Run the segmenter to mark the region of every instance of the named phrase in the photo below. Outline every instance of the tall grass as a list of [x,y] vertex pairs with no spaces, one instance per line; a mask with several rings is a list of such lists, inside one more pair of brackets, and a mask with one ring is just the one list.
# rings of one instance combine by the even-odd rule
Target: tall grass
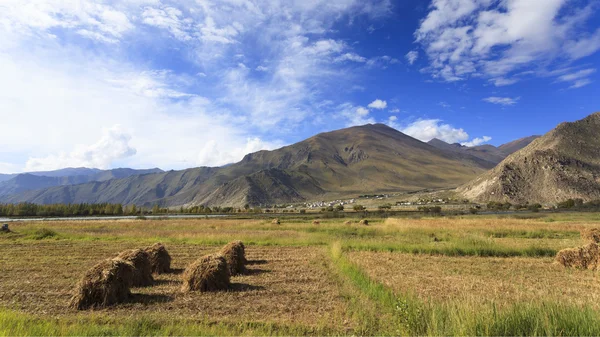
[[331,256],[335,267],[360,291],[383,308],[384,312],[392,313],[388,322],[379,324],[390,328],[374,334],[385,334],[393,331],[402,335],[428,335],[439,336],[443,335],[525,336],[600,336],[600,313],[588,306],[578,306],[561,303],[547,302],[542,299],[531,303],[517,303],[505,306],[490,303],[485,305],[455,301],[440,302],[423,300],[412,294],[394,294],[392,290],[373,280],[355,264],[348,260],[344,255],[342,243],[335,243],[331,248]]

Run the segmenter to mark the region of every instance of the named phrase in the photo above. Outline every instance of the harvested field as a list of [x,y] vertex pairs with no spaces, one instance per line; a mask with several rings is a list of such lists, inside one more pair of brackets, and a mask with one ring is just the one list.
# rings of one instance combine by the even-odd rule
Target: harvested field
[[380,252],[351,252],[348,257],[366,271],[369,276],[399,293],[414,293],[421,299],[441,302],[448,301],[456,301],[468,303],[494,303],[501,306],[523,301],[534,301],[541,298],[551,299],[553,301],[577,304],[591,304],[600,310],[600,284],[597,273],[589,271],[566,271],[565,268],[554,263],[553,258],[496,258],[429,256]]
[[[364,335],[600,335],[600,274],[596,271],[562,267],[553,261],[559,250],[589,244],[580,233],[589,228],[598,228],[600,220],[595,214],[580,215],[562,214],[549,218],[518,219],[510,217],[472,216],[452,218],[426,218],[380,219],[370,216],[368,227],[347,219],[323,218],[316,227],[312,218],[287,218],[278,225],[268,219],[242,220],[236,219],[104,220],[13,223],[10,232],[0,238],[0,335]],[[169,273],[153,274],[154,284],[146,287],[131,287],[131,298],[105,308],[79,311],[67,306],[73,290],[85,272],[102,261],[123,252],[150,246],[158,242],[164,243],[171,258]],[[216,292],[182,291],[184,269],[202,256],[218,253],[232,240],[241,240],[245,246],[247,272],[231,277],[229,290]]]

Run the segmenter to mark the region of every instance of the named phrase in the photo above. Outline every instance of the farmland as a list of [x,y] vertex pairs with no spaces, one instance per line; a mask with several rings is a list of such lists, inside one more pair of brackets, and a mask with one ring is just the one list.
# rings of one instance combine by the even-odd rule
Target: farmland
[[[600,282],[596,271],[567,269],[552,262],[559,249],[584,245],[579,233],[582,229],[600,226],[600,216],[595,213],[565,213],[530,216],[479,216],[370,219],[369,225],[345,224],[346,219],[322,219],[318,225],[312,224],[312,219],[285,219],[278,225],[267,219],[94,220],[84,221],[26,222],[11,224],[11,233],[0,233],[0,335],[380,335],[520,335],[600,335]],[[172,257],[174,273],[158,275],[154,287],[132,289],[133,296],[129,301],[104,309],[77,311],[67,306],[73,288],[85,271],[101,260],[116,256],[120,251],[146,246],[156,242],[164,243]],[[244,241],[249,262],[247,274],[231,277],[232,286],[228,292],[182,293],[180,275],[186,266],[205,254],[218,251],[223,244],[236,239]]]

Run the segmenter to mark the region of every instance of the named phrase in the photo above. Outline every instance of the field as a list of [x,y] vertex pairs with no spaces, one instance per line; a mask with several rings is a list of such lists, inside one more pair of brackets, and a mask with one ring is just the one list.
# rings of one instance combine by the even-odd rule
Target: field
[[[344,223],[348,219],[322,219],[318,226],[307,219],[283,219],[279,226],[267,219],[102,220],[17,223],[11,224],[12,233],[0,234],[0,335],[430,335],[600,335],[600,283],[598,271],[567,269],[552,262],[559,249],[584,245],[579,232],[586,227],[600,227],[600,214],[566,213],[529,216],[481,216],[372,219],[368,226]],[[113,257],[122,250],[147,246],[155,242],[165,243],[172,257],[175,273],[156,276],[156,286],[132,289],[134,296],[129,302],[98,310],[76,311],[67,306],[73,288],[85,271],[102,259]],[[180,273],[189,263],[235,239],[241,239],[246,245],[249,273],[232,278],[232,289],[226,292],[198,293],[181,293]]]

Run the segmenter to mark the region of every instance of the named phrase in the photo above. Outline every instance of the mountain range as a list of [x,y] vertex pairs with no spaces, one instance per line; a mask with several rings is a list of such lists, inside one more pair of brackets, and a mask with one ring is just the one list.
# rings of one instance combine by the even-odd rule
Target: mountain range
[[372,193],[456,187],[495,165],[483,155],[484,151],[473,151],[445,143],[452,151],[441,146],[442,142],[437,141],[435,146],[419,141],[383,124],[354,127],[320,134],[295,144],[272,151],[261,151],[247,155],[238,163],[216,168],[204,167],[169,172],[139,171],[130,171],[118,177],[119,170],[91,172],[87,174],[67,175],[75,172],[22,174],[0,184],[0,200],[7,203],[30,202],[43,204],[56,203],[96,203],[105,202],[144,205],[176,206],[201,204],[210,206],[217,205],[236,206],[299,202],[316,198],[330,198]]
[[29,202],[42,204],[61,203],[98,203],[105,202],[151,206],[156,204],[166,207],[198,205],[219,206],[267,205],[349,197],[365,194],[456,188],[460,195],[478,201],[557,201],[569,196],[596,196],[598,179],[597,169],[600,165],[598,149],[600,126],[597,121],[599,114],[595,114],[579,122],[562,124],[546,135],[522,138],[500,146],[485,145],[470,147],[434,139],[426,143],[411,137],[383,124],[369,124],[319,134],[300,142],[271,151],[260,151],[246,155],[240,162],[220,167],[200,167],[177,171],[116,169],[103,171],[83,168],[15,175],[0,183],[0,202],[7,203]]

